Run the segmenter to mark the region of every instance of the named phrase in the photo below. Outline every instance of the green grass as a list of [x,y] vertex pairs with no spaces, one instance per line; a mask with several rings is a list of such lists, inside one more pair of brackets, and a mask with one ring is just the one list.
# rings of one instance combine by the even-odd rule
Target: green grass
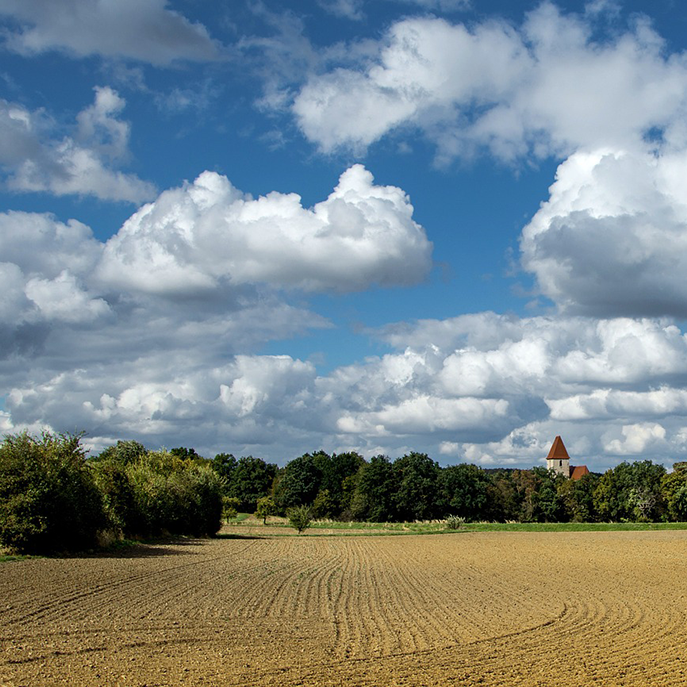
[[644,531],[667,530],[687,530],[687,523],[674,523],[669,523],[467,523],[460,528],[469,531],[485,531],[542,532],[586,532],[609,531]]
[[230,525],[234,524],[238,524],[244,521],[251,516],[247,513],[238,513],[235,517],[227,519],[225,522]]
[[[687,523],[506,523],[486,522],[464,523],[457,529],[448,528],[445,521],[433,521],[398,523],[345,522],[329,520],[313,520],[308,533],[312,536],[331,536],[332,531],[367,536],[422,534],[443,534],[461,532],[581,532],[687,530]],[[270,517],[264,529],[264,536],[289,536],[290,532],[278,532],[293,529],[285,518]]]
[[0,554],[0,563],[4,563],[8,562],[25,560],[34,556],[22,555]]

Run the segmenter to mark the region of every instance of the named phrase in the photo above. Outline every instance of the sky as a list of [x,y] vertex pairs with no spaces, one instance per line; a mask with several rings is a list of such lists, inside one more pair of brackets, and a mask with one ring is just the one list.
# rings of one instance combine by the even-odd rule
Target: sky
[[92,455],[118,440],[137,440],[150,448],[187,446],[210,458],[219,452],[257,456],[282,465],[307,451],[357,451],[366,457],[421,451],[444,465],[468,462],[487,467],[541,466],[555,435],[562,435],[573,462],[601,472],[623,461],[650,459],[668,466],[687,457],[687,11],[675,0],[606,0],[543,2],[489,0],[0,0],[0,434],[28,431],[82,432]]

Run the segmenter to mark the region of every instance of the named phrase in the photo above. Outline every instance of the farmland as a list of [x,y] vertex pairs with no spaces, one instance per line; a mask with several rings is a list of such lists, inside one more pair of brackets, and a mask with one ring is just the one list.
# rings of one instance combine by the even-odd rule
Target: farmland
[[235,528],[224,538],[140,546],[107,555],[13,561],[0,564],[0,685],[380,685],[548,685],[552,684],[655,685],[686,684],[684,648],[687,643],[687,531],[525,532],[463,532],[441,535],[372,536],[328,535],[312,530],[303,537],[279,536],[278,528]]

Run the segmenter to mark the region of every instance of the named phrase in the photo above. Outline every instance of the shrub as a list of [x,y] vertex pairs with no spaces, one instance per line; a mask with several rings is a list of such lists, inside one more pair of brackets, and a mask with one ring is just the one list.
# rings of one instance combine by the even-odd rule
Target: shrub
[[466,521],[465,517],[454,515],[448,515],[445,520],[447,528],[456,530],[460,528]]
[[0,447],[0,544],[19,553],[47,553],[82,550],[97,545],[97,533],[108,526],[102,495],[96,485],[91,467],[88,463],[78,435],[44,433],[38,438],[25,433],[6,436]]
[[312,517],[310,508],[307,506],[301,505],[303,506],[298,506],[291,509],[287,513],[290,524],[300,533],[309,528],[312,522]]
[[180,458],[166,451],[158,451],[147,454],[136,464],[127,466],[126,470],[133,494],[135,521],[126,524],[131,533],[146,536],[157,536],[163,534],[180,534],[198,536],[215,534],[221,528],[222,508],[222,479],[212,468],[190,460]]

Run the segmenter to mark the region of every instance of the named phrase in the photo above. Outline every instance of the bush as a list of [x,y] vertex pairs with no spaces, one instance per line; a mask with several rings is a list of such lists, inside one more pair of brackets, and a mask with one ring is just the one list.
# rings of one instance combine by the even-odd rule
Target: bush
[[293,527],[300,533],[309,528],[312,522],[312,517],[310,507],[302,505],[293,508],[288,511],[288,518],[291,525]]
[[167,534],[178,534],[200,536],[215,534],[221,526],[222,510],[222,479],[211,467],[199,464],[196,460],[181,458],[169,452],[163,451],[140,453],[134,462],[116,454],[96,463],[96,479],[101,490],[111,523],[128,537],[152,537]]
[[215,534],[220,528],[223,508],[222,497],[222,478],[208,466],[200,465],[194,461],[180,458],[166,451],[148,453],[137,463],[126,467],[127,476],[132,487],[135,521],[127,523],[127,528],[132,534],[146,536],[158,536],[162,534],[174,534],[198,536]]
[[454,515],[448,515],[445,520],[447,528],[456,530],[460,528],[466,521],[465,517]]
[[96,485],[91,467],[88,463],[78,435],[43,433],[38,439],[25,432],[17,435],[7,435],[0,446],[0,544],[19,553],[50,553],[82,550],[97,545],[97,533],[108,526],[102,495]]

